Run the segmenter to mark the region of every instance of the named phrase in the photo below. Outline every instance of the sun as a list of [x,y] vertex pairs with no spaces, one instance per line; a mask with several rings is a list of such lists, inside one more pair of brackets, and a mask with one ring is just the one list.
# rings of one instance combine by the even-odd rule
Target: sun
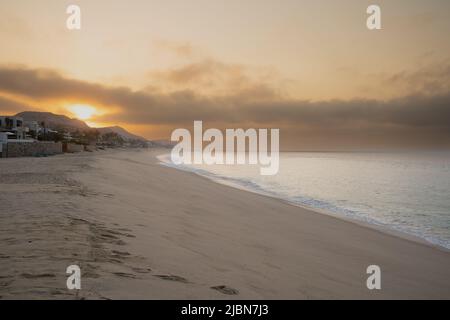
[[86,120],[90,119],[93,115],[97,114],[97,109],[89,105],[75,104],[77,105],[72,105],[67,108],[75,117],[81,120]]

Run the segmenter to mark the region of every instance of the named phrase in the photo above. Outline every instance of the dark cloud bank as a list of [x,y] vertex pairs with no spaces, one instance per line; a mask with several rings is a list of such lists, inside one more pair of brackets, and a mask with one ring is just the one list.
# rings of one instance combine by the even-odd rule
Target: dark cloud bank
[[114,107],[119,110],[96,120],[100,121],[155,125],[166,128],[163,134],[169,136],[171,128],[184,127],[191,128],[193,120],[203,120],[206,126],[227,127],[272,127],[281,129],[281,142],[285,149],[339,149],[354,148],[365,149],[402,146],[409,147],[450,148],[450,92],[445,90],[431,94],[414,94],[400,98],[385,101],[357,99],[351,100],[334,100],[317,102],[289,99],[276,94],[267,86],[259,85],[219,96],[210,96],[198,95],[191,91],[174,92],[169,94],[141,91],[134,91],[126,87],[110,87],[67,78],[53,71],[23,68],[1,67],[0,72],[0,92],[4,95],[0,99],[0,112],[22,111],[30,108],[10,99],[6,99],[5,95],[28,98],[41,104],[64,99],[68,101],[97,104],[106,107]]

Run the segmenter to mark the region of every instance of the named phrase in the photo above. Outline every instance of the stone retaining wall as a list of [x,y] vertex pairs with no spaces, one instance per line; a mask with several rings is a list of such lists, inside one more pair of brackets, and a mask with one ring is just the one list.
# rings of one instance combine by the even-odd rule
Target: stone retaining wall
[[34,142],[9,142],[5,145],[3,145],[3,157],[18,157],[41,156],[45,156],[59,154],[63,152],[62,148],[62,144],[59,142],[36,141]]
[[69,153],[73,153],[80,152],[84,151],[84,146],[82,145],[71,143],[65,143],[63,147],[63,151]]

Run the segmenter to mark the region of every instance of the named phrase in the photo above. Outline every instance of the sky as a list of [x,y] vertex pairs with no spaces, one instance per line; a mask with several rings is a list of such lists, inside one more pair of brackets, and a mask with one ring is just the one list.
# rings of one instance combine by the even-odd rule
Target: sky
[[[203,120],[205,127],[230,128],[280,128],[281,148],[290,150],[359,149],[412,146],[450,149],[450,2],[446,0],[400,0],[378,1],[352,0],[277,0],[190,0],[136,0],[132,1],[114,0],[65,1],[59,0],[1,0],[0,5],[0,114],[12,114],[26,110],[49,111],[83,119],[93,126],[121,125],[127,129],[150,139],[167,139],[174,128],[191,128],[194,120]],[[66,25],[66,7],[76,3],[81,9],[81,30],[67,30]],[[375,3],[381,7],[382,30],[367,30],[367,6]]]

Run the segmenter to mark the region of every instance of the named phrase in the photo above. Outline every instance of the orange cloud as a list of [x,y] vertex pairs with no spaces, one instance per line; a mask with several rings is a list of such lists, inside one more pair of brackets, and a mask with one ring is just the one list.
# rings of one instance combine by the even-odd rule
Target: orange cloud
[[[0,91],[16,96],[37,101],[55,101],[66,100],[89,101],[95,105],[110,106],[114,111],[95,118],[94,122],[122,123],[137,127],[144,131],[143,126],[159,127],[164,129],[167,136],[170,132],[169,128],[190,126],[194,120],[203,120],[206,124],[221,127],[275,127],[281,129],[282,140],[297,142],[306,135],[310,141],[317,141],[317,145],[351,145],[360,140],[359,144],[368,146],[374,141],[381,145],[397,140],[404,144],[414,144],[416,140],[424,139],[424,144],[450,147],[450,92],[410,94],[400,98],[383,101],[371,99],[334,100],[314,102],[289,98],[276,94],[270,87],[258,86],[221,95],[203,95],[191,90],[179,91],[168,93],[153,93],[145,91],[135,91],[125,87],[111,87],[64,77],[53,71],[34,69],[2,67],[0,71]],[[19,107],[18,102],[6,100],[5,104],[10,109]]]

